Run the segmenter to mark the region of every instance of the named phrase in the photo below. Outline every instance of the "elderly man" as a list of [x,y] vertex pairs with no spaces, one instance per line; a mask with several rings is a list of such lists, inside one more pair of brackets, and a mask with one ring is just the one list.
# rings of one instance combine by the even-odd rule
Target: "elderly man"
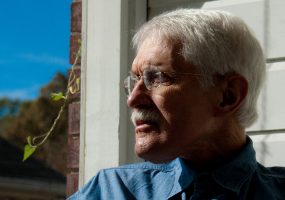
[[134,36],[133,43],[136,50],[136,56],[133,62],[130,74],[124,82],[128,97],[127,104],[132,110],[132,120],[135,126],[135,153],[148,162],[129,165],[103,170],[69,199],[129,199],[137,199],[141,200],[154,199],[164,200],[169,199],[224,199],[233,200],[237,199],[262,200],[285,199],[285,168],[266,168],[257,162],[251,139],[245,135],[245,128],[251,125],[257,117],[256,108],[256,103],[265,75],[265,65],[262,50],[258,42],[241,19],[223,11],[209,11],[185,9],[180,9],[157,16],[143,25]]

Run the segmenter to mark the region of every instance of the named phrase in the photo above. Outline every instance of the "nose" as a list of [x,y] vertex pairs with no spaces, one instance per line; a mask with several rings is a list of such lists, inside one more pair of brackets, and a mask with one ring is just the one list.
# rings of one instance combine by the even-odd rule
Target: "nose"
[[131,108],[145,107],[151,103],[151,99],[149,93],[150,91],[146,88],[144,84],[143,79],[140,79],[136,84],[134,88],[128,97],[127,101],[127,105]]

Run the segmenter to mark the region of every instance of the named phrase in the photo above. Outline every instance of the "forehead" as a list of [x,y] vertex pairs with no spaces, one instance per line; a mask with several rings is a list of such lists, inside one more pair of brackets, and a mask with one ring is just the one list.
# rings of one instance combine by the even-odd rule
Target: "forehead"
[[197,69],[190,62],[186,61],[182,55],[181,51],[182,47],[181,43],[179,41],[169,40],[156,34],[152,35],[154,36],[149,37],[142,42],[138,47],[136,56],[133,62],[131,71],[137,74],[141,74],[145,69],[150,68],[157,68],[163,71],[184,72],[197,73]]
[[153,67],[151,66],[160,67],[165,67],[167,66],[171,67],[174,58],[173,53],[173,47],[170,43],[163,40],[159,40],[154,38],[155,37],[152,37],[145,39],[140,45],[137,51],[137,53],[132,65],[132,71],[139,72],[143,71],[146,68]]

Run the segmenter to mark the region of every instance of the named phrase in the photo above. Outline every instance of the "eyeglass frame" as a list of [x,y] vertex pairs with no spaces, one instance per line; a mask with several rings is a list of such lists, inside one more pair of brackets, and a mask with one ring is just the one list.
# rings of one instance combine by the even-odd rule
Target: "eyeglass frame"
[[[161,79],[161,74],[169,76],[167,77],[173,79],[177,77],[178,76],[184,75],[195,76],[203,76],[203,75],[198,73],[182,72],[181,72],[161,71],[157,69],[146,69],[143,71],[143,75],[135,75],[134,73],[130,72],[129,71],[129,76],[127,76],[124,80],[124,88],[127,96],[129,96],[132,92],[135,87],[136,83],[138,83],[142,78],[145,87],[150,91],[153,89],[151,88],[157,88],[161,86],[161,85],[168,86],[167,84],[163,84],[162,80]],[[155,72],[156,74],[159,73],[159,77],[160,79],[159,83],[155,86],[152,85],[151,81],[147,81],[147,78],[145,77],[149,77],[145,74],[148,72]],[[133,88],[131,85],[130,81],[133,81]],[[168,84],[171,85],[171,84],[172,83]]]

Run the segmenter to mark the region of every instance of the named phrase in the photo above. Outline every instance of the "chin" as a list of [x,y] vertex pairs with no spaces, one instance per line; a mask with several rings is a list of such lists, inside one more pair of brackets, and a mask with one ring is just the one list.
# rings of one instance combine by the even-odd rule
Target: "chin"
[[173,156],[165,155],[166,154],[158,150],[160,148],[153,148],[144,146],[144,149],[142,146],[138,146],[136,143],[135,147],[135,151],[136,155],[144,160],[157,164],[165,163],[169,162],[177,157]]
[[160,164],[167,163],[173,160],[174,159],[176,158],[163,158],[159,156],[149,155],[145,155],[139,156],[138,154],[138,156],[146,161],[148,161],[155,164]]
[[137,156],[147,161],[149,161],[153,163],[165,163],[170,161],[174,159],[173,153],[175,152],[169,152],[169,141],[166,136],[166,132],[158,130],[147,130],[149,131],[141,132],[136,132],[136,137],[134,149]]

